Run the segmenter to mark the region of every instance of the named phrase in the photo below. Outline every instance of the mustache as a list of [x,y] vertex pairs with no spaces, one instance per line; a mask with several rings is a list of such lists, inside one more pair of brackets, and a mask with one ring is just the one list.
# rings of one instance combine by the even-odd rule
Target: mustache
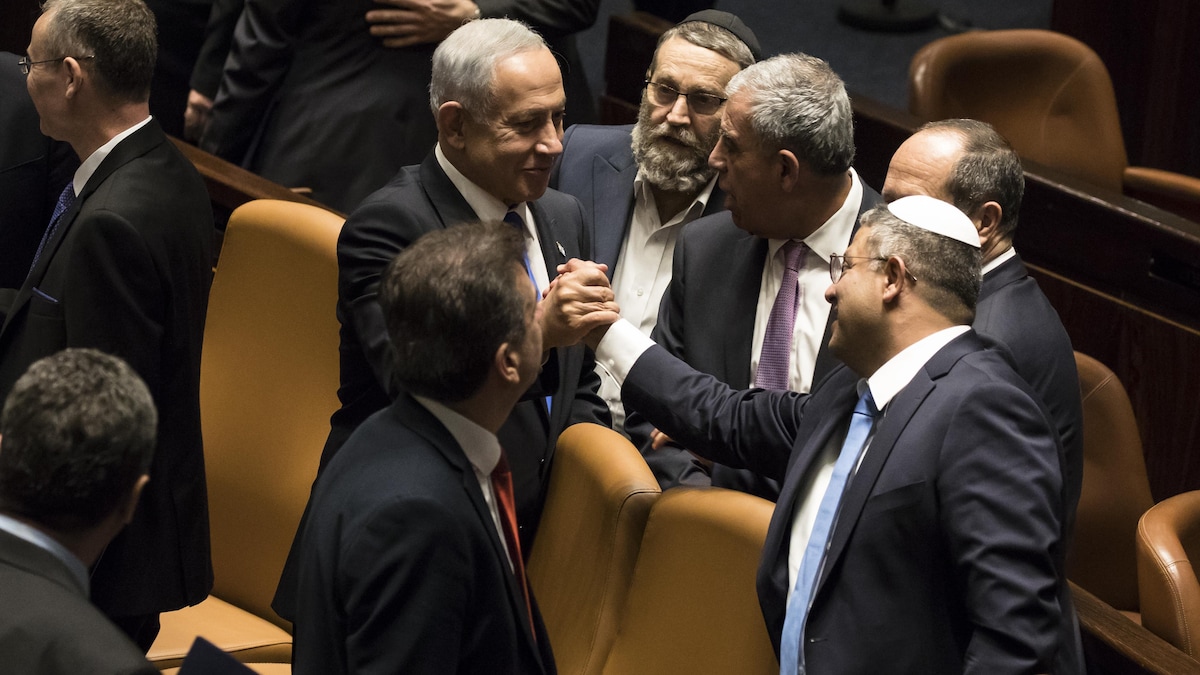
[[674,127],[665,121],[655,126],[646,128],[646,135],[649,140],[670,139],[698,151],[708,153],[697,135],[689,129],[680,127]]

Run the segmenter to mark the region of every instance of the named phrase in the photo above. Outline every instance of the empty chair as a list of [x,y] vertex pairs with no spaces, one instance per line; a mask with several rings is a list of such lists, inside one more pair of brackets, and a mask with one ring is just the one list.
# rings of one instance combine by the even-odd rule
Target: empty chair
[[1200,178],[1144,167],[1130,167],[1121,131],[1116,98],[1108,70],[1093,49],[1068,35],[1042,30],[972,31],[935,40],[918,51],[909,65],[909,111],[925,120],[972,118],[989,122],[1010,141],[1020,155],[1111,190],[1122,192],[1195,219],[1200,215]]
[[610,429],[594,424],[577,424],[566,429],[558,439],[547,498],[535,543],[529,557],[528,576],[551,640],[558,672],[563,675],[599,674],[616,633],[619,611],[623,608],[642,536],[651,506],[660,494],[659,485],[636,448],[625,437]]
[[161,666],[177,665],[199,634],[243,661],[291,662],[291,640],[286,623],[268,607],[315,475],[331,412],[337,408],[339,325],[335,315],[337,288],[336,242],[343,219],[321,208],[289,202],[262,200],[240,206],[230,217],[210,296],[203,346],[201,373],[201,412],[208,486],[215,585],[209,598],[197,606],[162,615],[162,633],[147,656]]
[[1137,535],[1138,574],[1143,626],[1194,658],[1200,656],[1200,583],[1192,560],[1200,560],[1200,491],[1191,491],[1171,497],[1155,505],[1142,516]]
[[755,586],[756,572],[774,504],[749,494],[718,488],[679,488],[665,491],[652,508],[641,545],[627,604],[622,614],[619,629],[603,672],[612,675],[636,674],[743,675],[779,673],[779,668],[760,609]]
[[1067,577],[1111,606],[1128,614],[1135,614],[1139,611],[1136,548],[1138,520],[1153,504],[1137,423],[1128,397],[1120,381],[1110,369],[1090,356],[1076,352],[1075,357],[1079,375],[1083,405],[1083,433],[1084,455],[1083,483],[1073,536],[1067,558]]

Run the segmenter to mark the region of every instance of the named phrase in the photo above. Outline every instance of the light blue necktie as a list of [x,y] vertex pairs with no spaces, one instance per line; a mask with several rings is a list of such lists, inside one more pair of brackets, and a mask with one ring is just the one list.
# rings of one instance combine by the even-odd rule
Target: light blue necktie
[[847,481],[858,461],[878,413],[869,388],[864,388],[851,417],[849,429],[834,468],[829,484],[821,501],[807,546],[805,550],[790,602],[787,607],[781,640],[780,675],[795,675],[803,672],[803,654],[802,643],[805,624],[816,580],[828,547],[829,537],[836,519]]

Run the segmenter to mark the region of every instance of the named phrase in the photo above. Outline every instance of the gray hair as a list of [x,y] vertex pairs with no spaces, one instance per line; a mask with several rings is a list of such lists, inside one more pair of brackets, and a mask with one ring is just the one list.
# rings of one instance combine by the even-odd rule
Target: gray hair
[[1016,229],[1024,188],[1024,172],[1019,156],[1005,138],[988,123],[970,119],[950,119],[926,123],[917,132],[933,131],[957,134],[961,141],[962,153],[947,179],[945,188],[953,204],[969,216],[974,215],[986,202],[996,201],[1003,211],[997,233],[1004,238],[1010,238]]
[[435,116],[441,105],[449,101],[458,101],[468,113],[481,119],[490,118],[494,110],[494,76],[497,63],[515,54],[548,48],[542,37],[521,22],[509,19],[482,19],[467,22],[448,36],[436,49],[432,58],[432,72],[430,88],[430,105]]
[[[47,0],[42,7],[43,14],[54,13],[47,26],[45,47],[49,58],[95,56],[91,71],[97,73],[103,89],[121,101],[141,103],[148,99],[157,56],[156,18],[142,0]],[[80,60],[87,68],[88,60]]]
[[741,39],[725,28],[703,21],[689,21],[674,26],[662,34],[656,45],[655,56],[650,68],[651,75],[657,67],[657,49],[668,40],[674,37],[678,37],[693,45],[715,52],[739,65],[739,69],[743,69],[755,63],[755,59],[749,47]]
[[156,440],[157,414],[151,395],[141,378],[123,360],[92,349],[68,349],[36,361],[14,384],[0,416],[0,508],[62,532],[87,530],[114,512],[127,499],[139,477],[149,471]]
[[924,288],[922,295],[935,310],[959,324],[969,324],[973,321],[979,292],[981,256],[980,249],[910,224],[896,216],[884,204],[865,212],[861,218],[861,229],[868,231],[867,247],[870,255],[885,258],[895,256],[903,260],[908,271],[917,280],[918,288]]
[[733,76],[726,89],[727,97],[743,91],[749,98],[751,127],[767,148],[791,150],[818,174],[830,176],[848,171],[855,154],[852,111],[843,82],[824,60],[801,53],[774,56],[750,66]]

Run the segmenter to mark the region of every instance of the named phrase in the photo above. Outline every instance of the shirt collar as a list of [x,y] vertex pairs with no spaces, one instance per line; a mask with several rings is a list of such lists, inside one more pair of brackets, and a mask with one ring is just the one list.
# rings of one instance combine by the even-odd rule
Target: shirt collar
[[85,597],[91,593],[87,568],[79,558],[51,536],[39,529],[5,514],[0,514],[0,529],[48,552],[63,562],[71,574],[76,579]]
[[[678,214],[672,214],[671,222],[676,220],[675,216],[679,216],[679,220],[687,220],[702,213],[707,206],[718,180],[718,176],[714,176],[696,196],[689,205]],[[656,201],[650,184],[643,171],[639,168],[634,178],[634,191],[635,199],[657,208]]]
[[438,419],[452,435],[477,473],[483,476],[490,476],[499,461],[501,448],[498,438],[487,430],[441,403],[428,398],[414,395],[414,399]]
[[[819,255],[824,262],[828,263],[832,254],[842,254],[849,245],[861,205],[864,190],[861,182],[853,168],[850,168],[851,186],[841,207],[824,223],[811,234],[803,240],[809,250]],[[781,239],[769,239],[768,259],[772,258],[787,240]]]
[[[509,206],[489,193],[462,174],[448,159],[444,154],[439,143],[435,148],[435,156],[440,166],[479,219],[485,221],[502,220],[509,209]],[[528,221],[527,213],[519,212],[527,223]]]
[[115,136],[95,151],[81,163],[74,174],[73,181],[75,194],[77,197],[103,161],[120,142],[149,123],[152,117],[147,118]]
[[1009,260],[1016,256],[1015,247],[1011,246],[1009,248],[992,260],[983,266],[981,270],[981,277],[984,276],[997,268]]
[[928,361],[950,341],[968,331],[971,327],[964,325],[956,325],[936,332],[912,344],[894,356],[869,377],[867,381],[878,409],[883,410],[893,397],[908,384]]

